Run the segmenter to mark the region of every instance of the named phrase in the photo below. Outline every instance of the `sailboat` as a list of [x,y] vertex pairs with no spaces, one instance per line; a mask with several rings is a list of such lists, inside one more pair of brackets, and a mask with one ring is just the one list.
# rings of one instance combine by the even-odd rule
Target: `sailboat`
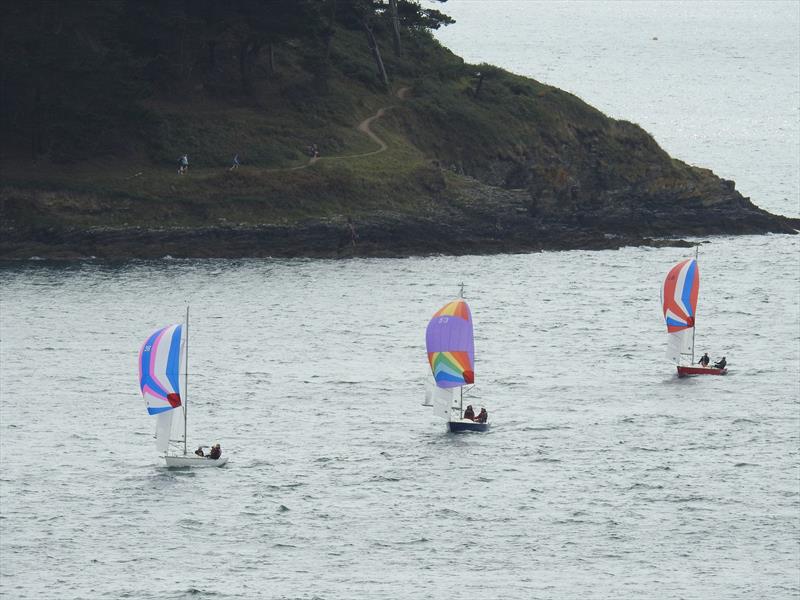
[[[139,374],[140,388],[149,414],[157,416],[156,431],[156,449],[163,454],[167,467],[220,467],[227,463],[228,457],[224,456],[214,459],[187,453],[188,346],[189,310],[187,306],[186,324],[173,324],[154,331],[145,341],[141,348],[139,356]],[[182,395],[180,387],[180,378],[181,366],[184,374]]]
[[695,258],[683,260],[672,267],[665,278],[662,290],[662,307],[668,334],[667,358],[676,364],[679,377],[698,375],[724,375],[728,372],[726,368],[706,367],[695,363],[694,348],[695,344],[696,315],[700,277],[696,254]]
[[452,432],[471,431],[486,431],[489,427],[489,422],[477,422],[469,418],[464,418],[463,392],[465,386],[474,384],[474,347],[473,326],[470,308],[463,297],[463,283],[460,297],[441,308],[428,323],[426,334],[426,341],[428,361],[436,384],[425,391],[431,398],[434,414],[445,419],[448,430]]

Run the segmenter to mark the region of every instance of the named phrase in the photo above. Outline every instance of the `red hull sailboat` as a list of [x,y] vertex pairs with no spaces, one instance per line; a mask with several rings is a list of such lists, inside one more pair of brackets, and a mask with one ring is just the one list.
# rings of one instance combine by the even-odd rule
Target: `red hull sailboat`
[[709,367],[695,362],[694,355],[696,316],[700,277],[696,257],[679,262],[671,268],[666,277],[662,290],[662,307],[668,334],[667,357],[676,364],[678,377],[702,375],[724,375],[728,372],[724,365]]
[[723,375],[727,374],[727,368],[704,367],[700,365],[694,366],[678,365],[677,368],[678,376],[682,377],[698,375]]

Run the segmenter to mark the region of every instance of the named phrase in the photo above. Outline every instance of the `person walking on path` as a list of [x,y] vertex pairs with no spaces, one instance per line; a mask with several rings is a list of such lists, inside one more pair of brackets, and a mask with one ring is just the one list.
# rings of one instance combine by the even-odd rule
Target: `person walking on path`
[[354,225],[350,216],[347,216],[347,227],[349,234],[352,247],[356,247],[356,241],[358,237]]
[[188,161],[188,155],[184,154],[179,160],[178,174],[183,175],[188,171],[189,162]]
[[239,165],[240,167],[240,162],[238,153],[236,154],[235,154],[232,161],[232,165],[229,170],[233,170],[238,169]]

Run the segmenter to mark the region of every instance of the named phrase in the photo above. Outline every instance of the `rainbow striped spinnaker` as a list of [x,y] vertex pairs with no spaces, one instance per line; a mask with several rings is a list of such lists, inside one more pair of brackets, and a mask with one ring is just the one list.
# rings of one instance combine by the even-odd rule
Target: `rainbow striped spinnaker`
[[447,304],[434,315],[427,326],[426,341],[428,360],[437,386],[441,388],[454,388],[474,383],[474,343],[472,317],[468,304],[461,298]]

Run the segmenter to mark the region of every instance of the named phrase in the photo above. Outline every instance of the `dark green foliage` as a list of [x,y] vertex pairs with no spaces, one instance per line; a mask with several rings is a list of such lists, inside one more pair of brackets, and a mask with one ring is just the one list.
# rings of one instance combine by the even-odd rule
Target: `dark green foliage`
[[125,138],[143,113],[138,102],[149,93],[141,78],[140,64],[130,48],[121,39],[120,18],[124,10],[123,2],[97,2],[76,0],[72,2],[34,2],[9,5],[3,20],[2,41],[2,130],[5,137],[34,156],[48,155],[57,160],[77,160],[95,153],[116,150],[126,145],[119,140]]
[[[34,0],[6,3],[0,33],[0,133],[3,153],[66,162],[101,156],[138,155],[143,151],[162,160],[180,146],[194,148],[196,140],[174,115],[184,115],[180,105],[191,107],[186,113],[192,113],[199,100],[267,107],[284,91],[296,98],[298,90],[312,98],[329,95],[335,79],[342,76],[379,93],[386,90],[377,75],[364,33],[365,23],[379,45],[388,27],[385,4],[374,0],[65,0]],[[407,31],[438,27],[448,21],[443,15],[431,15],[414,2],[400,0]],[[394,63],[392,75],[412,72],[408,62]],[[198,138],[218,133],[221,124],[196,132]],[[262,157],[286,155],[267,151],[267,144],[258,152]],[[185,137],[182,143],[173,142],[176,135]],[[362,32],[357,40],[349,33]]]

